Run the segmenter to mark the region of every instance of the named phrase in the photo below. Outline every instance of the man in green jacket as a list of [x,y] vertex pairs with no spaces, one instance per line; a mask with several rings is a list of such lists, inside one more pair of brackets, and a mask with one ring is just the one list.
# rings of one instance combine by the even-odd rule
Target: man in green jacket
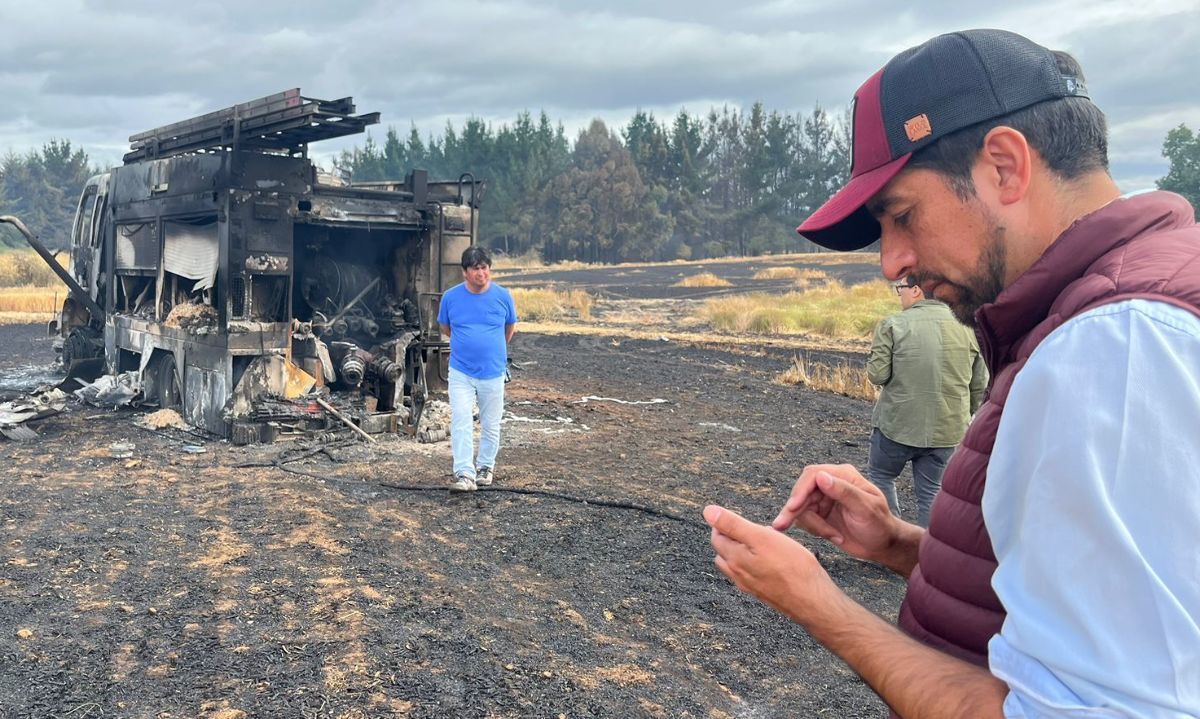
[[868,477],[885,495],[892,513],[900,515],[894,482],[907,463],[911,462],[918,509],[917,524],[926,527],[932,502],[940,488],[942,475],[955,446],[961,441],[971,417],[981,404],[988,374],[972,331],[957,321],[946,304],[925,297],[920,287],[906,281],[896,286],[903,311],[882,320],[876,331],[867,367],[869,380],[882,389],[873,412]]

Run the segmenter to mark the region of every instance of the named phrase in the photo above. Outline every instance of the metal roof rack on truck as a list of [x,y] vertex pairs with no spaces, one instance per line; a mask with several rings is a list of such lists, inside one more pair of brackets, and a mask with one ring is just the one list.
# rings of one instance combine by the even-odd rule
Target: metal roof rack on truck
[[379,123],[379,113],[356,115],[352,98],[348,97],[330,101],[304,97],[298,87],[285,91],[129,136],[131,150],[123,156],[125,164],[151,159],[222,149],[247,150],[274,154],[307,155],[307,143],[364,132],[366,126]]

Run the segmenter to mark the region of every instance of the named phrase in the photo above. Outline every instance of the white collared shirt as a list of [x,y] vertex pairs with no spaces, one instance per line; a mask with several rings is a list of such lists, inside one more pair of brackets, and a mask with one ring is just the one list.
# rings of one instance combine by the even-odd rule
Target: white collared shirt
[[1164,302],[1131,300],[1100,307],[1070,320],[1042,341],[1013,382],[996,436],[982,508],[999,565],[991,583],[1008,613],[1001,632],[989,644],[990,670],[1010,686],[1004,713],[1010,718],[1200,717],[1200,317]]

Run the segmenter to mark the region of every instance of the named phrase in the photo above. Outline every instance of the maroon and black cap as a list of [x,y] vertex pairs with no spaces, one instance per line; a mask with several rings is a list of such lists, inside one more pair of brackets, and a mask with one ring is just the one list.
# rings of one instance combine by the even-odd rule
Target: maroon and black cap
[[852,174],[848,183],[796,229],[799,233],[820,246],[841,251],[860,249],[880,238],[880,226],[863,205],[904,168],[914,152],[948,134],[1047,100],[1071,96],[1088,97],[1082,79],[1062,74],[1051,51],[1013,32],[983,29],[944,34],[899,54],[860,87],[853,100]]

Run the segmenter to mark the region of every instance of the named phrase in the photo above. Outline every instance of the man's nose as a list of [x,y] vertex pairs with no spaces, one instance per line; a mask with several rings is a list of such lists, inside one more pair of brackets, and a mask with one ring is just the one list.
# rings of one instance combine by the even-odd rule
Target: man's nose
[[881,239],[881,268],[883,276],[891,281],[898,281],[907,277],[914,272],[916,265],[916,256],[915,249],[911,241],[899,236],[897,232],[884,230]]

